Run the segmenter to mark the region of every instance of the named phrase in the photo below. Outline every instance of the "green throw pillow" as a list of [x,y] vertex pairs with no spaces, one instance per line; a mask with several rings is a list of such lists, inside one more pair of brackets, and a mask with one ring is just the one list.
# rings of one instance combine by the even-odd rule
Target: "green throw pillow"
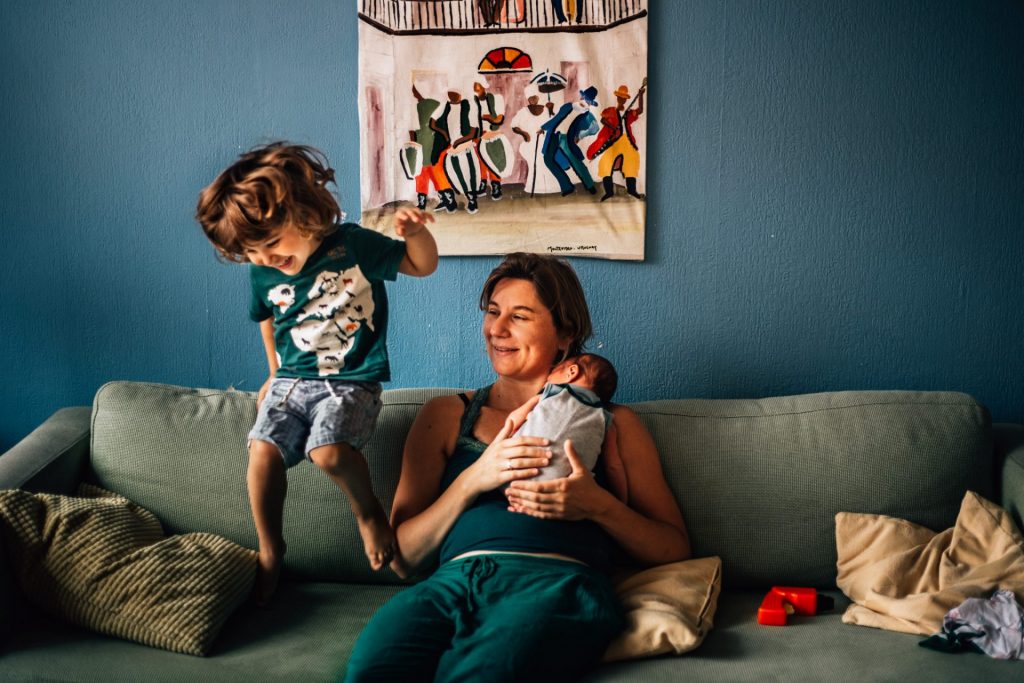
[[165,537],[156,516],[125,498],[84,484],[76,497],[11,490],[0,491],[0,519],[10,568],[27,599],[50,613],[96,631],[164,649],[194,655],[206,655],[227,618],[249,596],[255,576],[256,554],[214,534],[196,533]]

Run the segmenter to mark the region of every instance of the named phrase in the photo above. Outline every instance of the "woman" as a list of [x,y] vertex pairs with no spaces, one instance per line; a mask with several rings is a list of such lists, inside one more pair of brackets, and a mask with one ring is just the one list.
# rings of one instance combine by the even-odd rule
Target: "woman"
[[563,680],[576,678],[597,662],[622,625],[620,609],[607,574],[614,545],[639,564],[652,565],[687,559],[691,551],[682,515],[664,479],[654,442],[636,414],[621,405],[612,408],[628,490],[628,506],[601,486],[601,475],[593,476],[580,465],[570,442],[564,444],[574,468],[570,477],[544,482],[528,482],[550,459],[546,440],[535,437],[510,437],[509,413],[539,392],[549,371],[561,359],[579,353],[591,333],[590,317],[580,283],[568,263],[536,254],[511,254],[491,273],[482,291],[483,337],[497,380],[471,395],[435,398],[423,406],[408,435],[392,516],[400,550],[391,567],[403,578],[440,562],[431,577],[399,594],[376,613],[357,642],[349,664],[347,680]]

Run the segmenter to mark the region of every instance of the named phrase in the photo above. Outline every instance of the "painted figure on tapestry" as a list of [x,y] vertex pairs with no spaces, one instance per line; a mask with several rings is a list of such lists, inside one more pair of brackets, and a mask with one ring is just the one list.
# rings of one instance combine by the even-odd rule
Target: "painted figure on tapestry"
[[[436,134],[435,141],[440,139],[442,147],[440,159],[449,183],[468,199],[467,209],[471,214],[477,211],[477,184],[479,160],[475,145],[476,129],[471,125],[470,106],[457,90],[448,90],[448,100],[439,110],[435,118],[431,118],[430,125]],[[448,195],[448,204],[437,208],[455,211],[458,207],[453,192]]]
[[492,199],[497,200],[501,198],[501,184],[502,176],[513,160],[511,156],[511,148],[501,130],[501,126],[505,119],[504,112],[504,101],[501,96],[487,91],[488,83],[486,78],[479,76],[473,84],[474,95],[473,104],[478,134],[477,146],[481,161],[480,171],[482,179],[478,194],[485,195],[489,188]]
[[[443,142],[437,140],[436,135],[430,124],[432,116],[440,106],[440,102],[422,96],[413,84],[412,92],[416,102],[417,129],[410,132],[410,138],[417,146],[421,169],[419,173],[410,172],[408,175],[415,178],[415,186],[417,194],[417,209],[426,209],[429,185],[433,185],[441,207],[454,206],[454,194],[444,172],[443,165],[440,158],[446,148]],[[451,200],[448,197],[448,192],[452,192]]]
[[542,130],[546,133],[543,156],[548,169],[558,182],[562,196],[566,196],[575,192],[575,186],[567,173],[571,168],[588,193],[596,193],[594,181],[586,165],[584,156],[579,146],[581,139],[595,133],[597,129],[596,120],[590,109],[599,105],[596,99],[597,89],[592,86],[579,92],[580,98],[576,103],[565,103],[554,116],[542,125]]
[[549,118],[554,108],[553,104],[541,105],[539,92],[534,85],[524,91],[528,101],[511,120],[512,132],[521,138],[521,143],[518,148],[519,154],[527,169],[523,190],[531,196],[559,192],[558,184],[540,155],[541,141],[545,132],[542,126]]
[[628,194],[641,200],[645,197],[638,193],[636,184],[640,166],[640,156],[632,128],[634,124],[643,112],[644,104],[643,96],[646,86],[646,79],[636,95],[637,107],[633,108],[625,103],[631,98],[627,85],[621,85],[614,93],[618,106],[604,109],[601,115],[602,127],[595,142],[588,148],[587,159],[599,158],[598,174],[602,179],[604,191],[601,201],[609,200],[614,194],[613,171],[619,169],[625,179]]

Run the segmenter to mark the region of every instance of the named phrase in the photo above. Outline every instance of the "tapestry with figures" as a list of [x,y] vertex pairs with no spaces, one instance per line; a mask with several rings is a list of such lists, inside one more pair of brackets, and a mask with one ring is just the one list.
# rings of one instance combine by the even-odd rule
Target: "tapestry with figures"
[[646,205],[647,71],[647,0],[359,0],[359,80],[361,221],[364,226],[390,234],[395,210],[412,205],[433,212],[437,220],[432,227],[442,255],[501,254],[516,251],[635,260],[643,260]]

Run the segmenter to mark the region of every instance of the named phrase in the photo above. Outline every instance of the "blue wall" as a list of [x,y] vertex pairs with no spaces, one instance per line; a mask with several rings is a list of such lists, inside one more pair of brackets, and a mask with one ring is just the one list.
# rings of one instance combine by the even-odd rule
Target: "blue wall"
[[[650,115],[648,258],[644,263],[575,260],[597,320],[597,346],[617,363],[624,379],[620,399],[763,396],[840,389],[935,389],[968,391],[988,405],[997,420],[1024,421],[1024,87],[1024,6],[1017,0],[749,0],[652,0]],[[258,388],[266,373],[257,328],[245,318],[245,269],[218,263],[192,218],[197,191],[240,152],[256,143],[285,138],[321,146],[338,170],[340,198],[352,215],[358,215],[357,51],[355,1],[106,1],[4,0],[0,5],[0,207],[4,263],[0,270],[0,453],[62,405],[88,404],[100,383],[117,378],[196,386]],[[489,378],[479,335],[478,288],[496,258],[447,258],[433,277],[392,286],[394,386],[476,386]]]

